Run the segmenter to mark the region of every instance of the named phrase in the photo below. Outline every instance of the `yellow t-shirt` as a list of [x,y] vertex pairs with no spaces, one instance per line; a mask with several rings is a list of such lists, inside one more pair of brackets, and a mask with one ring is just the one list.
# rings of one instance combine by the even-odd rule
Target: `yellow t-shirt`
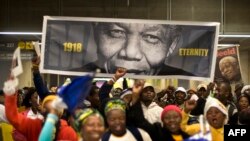
[[2,133],[3,141],[13,141],[12,134],[13,130],[13,126],[9,124],[5,123],[0,123],[1,129],[2,129]]
[[[189,135],[193,135],[198,133],[200,130],[200,124],[197,124],[187,125],[188,118],[188,114],[183,111],[182,110],[182,114],[183,120],[182,118],[181,126],[182,130],[189,134]],[[212,137],[212,140],[215,141],[223,141],[224,139],[224,127],[217,129],[216,129],[211,126],[209,126],[210,128],[211,133]]]
[[183,141],[183,139],[181,135],[176,135],[172,134],[173,139],[176,141]]
[[210,130],[212,135],[212,141],[223,141],[224,139],[224,128],[216,129],[210,126]]

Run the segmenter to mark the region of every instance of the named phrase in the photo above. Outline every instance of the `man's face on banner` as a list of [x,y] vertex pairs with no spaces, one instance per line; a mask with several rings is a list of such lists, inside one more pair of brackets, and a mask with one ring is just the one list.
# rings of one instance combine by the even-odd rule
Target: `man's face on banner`
[[166,26],[158,24],[146,24],[124,23],[97,23],[95,30],[95,38],[97,43],[99,64],[103,65],[104,68],[110,73],[115,73],[117,67],[121,67],[126,68],[128,73],[141,74],[156,74],[160,67],[163,63],[166,57],[169,47],[169,40],[170,30]]
[[233,57],[231,56],[227,56],[220,60],[219,64],[219,68],[221,72],[222,76],[229,80],[233,80],[236,76],[240,74],[239,68],[237,60]]

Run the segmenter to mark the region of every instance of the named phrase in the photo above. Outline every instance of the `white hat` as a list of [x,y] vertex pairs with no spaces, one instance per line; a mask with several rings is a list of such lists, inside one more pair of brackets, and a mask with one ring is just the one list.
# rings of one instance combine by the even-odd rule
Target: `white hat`
[[147,82],[145,83],[143,88],[149,87],[153,87],[154,88],[152,84]]
[[206,91],[207,89],[207,85],[205,84],[199,84],[197,87],[197,91],[201,89],[201,88],[205,88]]
[[246,85],[242,88],[241,92],[242,94],[248,89],[250,89],[250,85]]
[[143,90],[147,88],[151,88],[155,93],[155,89],[152,84],[148,83],[145,83],[143,89]]
[[[175,94],[178,92],[183,92],[185,95],[185,99],[187,99],[187,95],[188,97],[187,92],[185,89],[186,88],[180,87],[178,87],[175,92]],[[175,95],[174,94],[174,96],[175,96]]]
[[224,122],[225,125],[228,121],[228,111],[226,107],[217,99],[210,96],[207,98],[207,99],[204,109],[204,115],[206,119],[206,117],[207,111],[212,107],[214,107],[221,111],[225,116],[226,114],[226,118]]
[[185,88],[181,87],[178,87],[175,92],[175,93],[178,92],[182,92],[186,94],[187,96],[187,92],[186,92]]

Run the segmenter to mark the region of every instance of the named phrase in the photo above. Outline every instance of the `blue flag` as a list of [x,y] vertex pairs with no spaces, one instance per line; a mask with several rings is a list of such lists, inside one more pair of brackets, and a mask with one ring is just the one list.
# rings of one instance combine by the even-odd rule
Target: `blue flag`
[[79,103],[83,102],[84,100],[88,95],[92,85],[92,81],[93,77],[94,76],[87,75],[83,76],[76,78],[69,84],[64,87],[61,87],[58,93],[60,97],[61,97],[68,107],[68,110],[72,113]]
[[190,137],[184,140],[185,141],[211,141],[212,139],[211,132],[210,131],[204,134],[201,133],[201,132]]

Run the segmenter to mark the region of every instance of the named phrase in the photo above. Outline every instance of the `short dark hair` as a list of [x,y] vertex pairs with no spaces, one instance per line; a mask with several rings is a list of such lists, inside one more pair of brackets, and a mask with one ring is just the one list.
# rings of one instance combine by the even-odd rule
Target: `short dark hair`
[[94,94],[96,89],[98,89],[100,88],[95,85],[92,85],[91,90],[90,88],[89,96],[93,96],[93,94]]
[[250,109],[248,108],[246,109],[245,109],[240,112],[239,113],[239,120],[240,124],[250,125],[250,117],[249,119],[250,113]]
[[31,107],[31,105],[30,100],[32,96],[36,91],[37,90],[33,87],[29,87],[31,88],[28,88],[28,90],[23,100],[23,101],[22,105],[26,107]]

